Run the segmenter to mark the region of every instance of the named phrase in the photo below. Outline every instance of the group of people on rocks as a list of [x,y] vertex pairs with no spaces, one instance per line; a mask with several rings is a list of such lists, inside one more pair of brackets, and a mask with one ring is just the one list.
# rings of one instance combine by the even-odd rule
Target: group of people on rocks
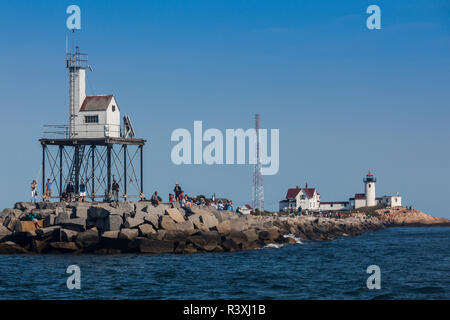
[[[193,204],[199,206],[216,208],[218,210],[224,210],[233,211],[233,202],[230,200],[226,200],[225,203],[220,200],[216,200],[214,194],[211,199],[207,200],[204,196],[196,197],[197,196],[191,197],[184,192],[179,184],[180,183],[176,183],[172,193],[170,193],[168,199],[169,203],[173,203],[178,202],[182,208],[190,209]],[[151,199],[151,203],[156,207],[161,204],[162,200],[157,191],[155,191]]]
[[[75,188],[72,181],[69,181],[66,187],[60,196],[60,201],[67,202],[71,202],[76,200]],[[53,184],[51,180],[47,179],[45,186],[45,192],[42,196],[42,200],[49,203],[52,197],[53,188]],[[86,185],[83,179],[79,182],[79,191],[78,198],[80,202],[86,202],[86,198],[87,194]],[[37,183],[34,179],[31,184],[31,202],[36,203],[38,202],[38,198]]]
[[[212,207],[218,210],[234,211],[234,206],[232,200],[217,200],[214,194],[210,200],[202,196],[198,197],[191,197],[184,192],[178,182],[176,184],[172,193],[169,194],[169,203],[179,202],[181,207],[189,209],[194,205],[208,207]],[[60,201],[63,202],[74,202],[73,201],[86,202],[87,193],[85,181],[82,178],[78,186],[78,194],[76,194],[75,186],[70,180],[60,196]],[[49,202],[52,197],[53,185],[52,180],[48,179],[45,185],[45,192],[42,197],[44,202]],[[112,196],[112,201],[117,203],[119,200],[119,195],[120,187],[118,182],[114,179],[111,186]],[[31,202],[37,203],[38,201],[37,183],[34,179],[31,184]],[[157,191],[155,191],[152,196],[150,201],[152,205],[156,207],[161,204],[162,200]],[[140,195],[140,201],[146,201],[146,199],[142,193]]]
[[324,217],[340,219],[342,218],[342,212],[338,211],[334,212],[330,211],[329,212],[325,211],[318,212],[314,212],[306,210],[302,210],[301,206],[297,211],[299,215],[309,216],[320,217]]

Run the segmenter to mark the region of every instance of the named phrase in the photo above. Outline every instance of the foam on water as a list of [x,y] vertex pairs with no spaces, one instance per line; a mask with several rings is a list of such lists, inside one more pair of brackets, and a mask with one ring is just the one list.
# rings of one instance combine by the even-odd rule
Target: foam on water
[[[276,248],[276,249],[284,247],[289,244],[286,243],[280,244],[273,243],[265,246],[264,248]],[[293,234],[287,234],[289,235],[284,235],[284,238],[291,238],[295,240],[296,242],[296,244],[303,244],[303,243],[300,238],[297,237]]]
[[284,235],[285,238],[291,238],[295,240],[296,242],[296,244],[303,244],[303,243],[300,238],[296,237],[294,234],[287,234],[289,235]]

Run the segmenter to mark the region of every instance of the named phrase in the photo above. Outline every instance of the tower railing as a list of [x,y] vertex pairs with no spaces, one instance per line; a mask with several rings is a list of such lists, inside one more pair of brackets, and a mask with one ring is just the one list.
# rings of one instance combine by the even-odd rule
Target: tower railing
[[77,48],[77,52],[73,53],[66,53],[66,56],[67,68],[75,67],[80,68],[87,68],[88,66],[88,54],[86,53],[79,53]]

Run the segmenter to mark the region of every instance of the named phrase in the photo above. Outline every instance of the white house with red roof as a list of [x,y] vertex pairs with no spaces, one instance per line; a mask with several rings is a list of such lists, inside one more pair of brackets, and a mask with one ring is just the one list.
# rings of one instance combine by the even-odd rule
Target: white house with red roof
[[365,193],[357,193],[347,201],[338,201],[326,202],[320,200],[320,195],[315,188],[308,188],[306,183],[305,189],[297,187],[288,190],[285,200],[280,201],[280,211],[298,211],[299,208],[310,211],[337,211],[357,209],[363,207],[370,207],[380,205],[384,205],[389,207],[402,206],[402,198],[398,193],[394,196],[390,196],[376,197],[375,186],[376,180],[370,170],[364,179]]
[[114,95],[95,95],[91,96],[86,96],[83,101],[76,115],[75,122],[75,138],[91,138],[120,137],[121,133],[120,126],[121,123],[120,112],[117,102]]
[[307,183],[304,189],[299,187],[288,189],[285,200],[280,201],[280,211],[286,211],[293,210],[298,211],[298,209],[312,211],[319,211],[320,199],[320,195],[315,188],[308,188]]

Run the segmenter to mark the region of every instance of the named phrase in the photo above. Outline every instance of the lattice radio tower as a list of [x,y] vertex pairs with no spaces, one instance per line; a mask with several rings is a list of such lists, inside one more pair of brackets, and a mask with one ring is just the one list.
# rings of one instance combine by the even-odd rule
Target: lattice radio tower
[[253,181],[252,204],[253,208],[259,210],[259,212],[264,212],[264,187],[263,182],[261,161],[260,154],[260,115],[256,113],[255,118],[256,142],[256,163],[254,168]]

